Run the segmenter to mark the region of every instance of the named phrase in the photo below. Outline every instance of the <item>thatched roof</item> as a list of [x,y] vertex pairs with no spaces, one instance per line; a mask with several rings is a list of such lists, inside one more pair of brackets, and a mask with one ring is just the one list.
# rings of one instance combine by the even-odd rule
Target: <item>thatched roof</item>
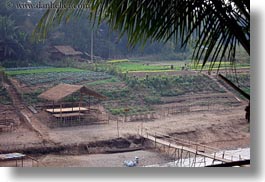
[[71,56],[82,55],[83,53],[79,51],[74,50],[71,46],[64,46],[60,45],[62,46],[54,46],[56,50],[65,55],[66,56]]
[[93,96],[97,98],[103,99],[107,98],[106,97],[82,85],[76,85],[64,84],[60,84],[56,86],[55,86],[39,95],[38,98],[39,98],[51,101],[57,102],[63,99],[68,96],[72,95],[73,93],[80,92],[84,94]]

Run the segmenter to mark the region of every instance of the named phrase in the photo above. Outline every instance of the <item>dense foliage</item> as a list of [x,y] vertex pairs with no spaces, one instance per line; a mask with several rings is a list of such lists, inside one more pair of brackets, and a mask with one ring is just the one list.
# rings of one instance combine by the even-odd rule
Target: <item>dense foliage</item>
[[[119,33],[110,29],[106,22],[104,22],[96,29],[93,28],[91,21],[87,21],[87,16],[82,16],[76,20],[69,20],[67,23],[56,26],[47,36],[45,40],[41,39],[33,39],[32,33],[37,23],[45,12],[47,9],[29,9],[7,8],[7,3],[12,2],[14,6],[19,2],[23,4],[27,2],[16,0],[2,0],[0,6],[0,65],[7,67],[16,67],[31,66],[48,65],[52,62],[49,51],[55,45],[70,45],[75,49],[89,55],[91,54],[91,48],[93,48],[93,55],[94,55],[102,59],[118,58],[139,57],[160,60],[174,59],[183,60],[190,58],[190,48],[180,49],[180,44],[173,44],[171,41],[165,44],[157,42],[148,42],[144,48],[138,44],[133,48],[128,47],[128,36],[119,37]],[[32,0],[31,3],[40,3],[36,0]],[[49,2],[47,1],[42,1],[42,3]],[[90,59],[89,57],[85,57],[86,59]]]

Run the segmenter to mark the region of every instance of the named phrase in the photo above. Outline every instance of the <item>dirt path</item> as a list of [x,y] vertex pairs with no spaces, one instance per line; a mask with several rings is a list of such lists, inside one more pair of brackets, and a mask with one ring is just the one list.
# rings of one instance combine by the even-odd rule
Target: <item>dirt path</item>
[[42,139],[43,143],[55,143],[51,139],[49,135],[49,128],[48,128],[39,121],[32,113],[23,102],[17,91],[13,85],[11,80],[7,80],[9,81],[4,82],[4,84],[11,99],[14,107],[15,107],[16,111],[20,117],[33,131],[37,133],[40,138]]

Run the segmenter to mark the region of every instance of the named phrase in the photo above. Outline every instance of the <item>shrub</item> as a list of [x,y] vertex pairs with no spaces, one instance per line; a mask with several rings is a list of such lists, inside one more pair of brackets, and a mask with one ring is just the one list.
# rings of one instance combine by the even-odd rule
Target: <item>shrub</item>
[[160,97],[156,96],[146,96],[145,98],[144,96],[144,101],[149,104],[161,104],[162,102]]

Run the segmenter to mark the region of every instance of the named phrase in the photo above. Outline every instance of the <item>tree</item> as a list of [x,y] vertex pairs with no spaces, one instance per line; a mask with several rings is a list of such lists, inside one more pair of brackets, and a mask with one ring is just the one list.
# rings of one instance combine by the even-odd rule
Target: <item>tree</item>
[[25,42],[26,38],[26,34],[23,32],[19,30],[18,26],[16,26],[14,21],[9,17],[5,16],[0,16],[0,44],[3,54],[1,59],[11,58],[16,57],[21,57],[24,50],[24,46],[23,43]]
[[[53,26],[55,22],[59,23],[63,20],[67,20],[74,16],[80,16],[83,12],[88,12],[92,21],[96,24],[106,21],[115,30],[119,30],[122,35],[127,34],[130,45],[134,46],[139,42],[144,43],[148,40],[156,40],[166,42],[170,40],[181,43],[184,47],[188,45],[189,41],[196,40],[193,53],[193,57],[197,62],[203,59],[203,65],[208,61],[214,64],[217,60],[221,62],[225,57],[232,62],[234,61],[236,49],[239,43],[250,55],[250,2],[247,0],[158,0],[67,0],[63,1],[66,7],[72,7],[83,6],[85,2],[89,10],[80,8],[73,8],[65,9],[61,8],[47,10],[36,28],[35,33],[42,37],[46,35],[49,28]],[[55,0],[54,4],[62,2],[60,0]]]

